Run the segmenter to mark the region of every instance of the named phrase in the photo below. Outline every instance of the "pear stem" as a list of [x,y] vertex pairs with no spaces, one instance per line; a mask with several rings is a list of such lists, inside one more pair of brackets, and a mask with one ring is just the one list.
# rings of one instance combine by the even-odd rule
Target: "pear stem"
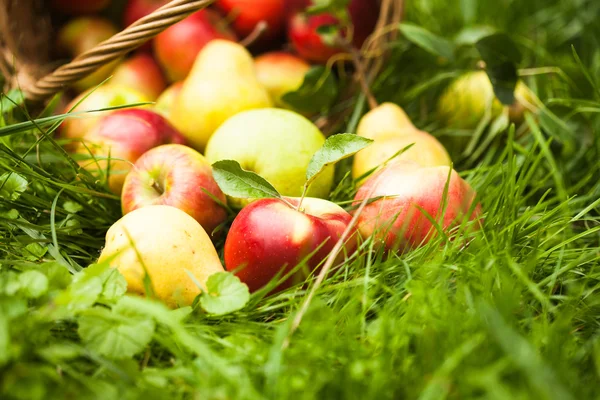
[[255,27],[253,31],[245,38],[239,42],[242,46],[247,47],[249,46],[253,43],[267,30],[268,26],[268,25],[265,20],[261,20]]

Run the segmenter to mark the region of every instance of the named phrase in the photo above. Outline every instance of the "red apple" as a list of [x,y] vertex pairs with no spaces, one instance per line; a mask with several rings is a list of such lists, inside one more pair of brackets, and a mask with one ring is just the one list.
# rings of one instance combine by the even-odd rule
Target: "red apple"
[[[58,51],[68,58],[74,58],[87,51],[118,33],[117,27],[109,20],[102,17],[90,16],[88,17],[79,17],[71,20],[66,24],[60,28],[57,34],[57,43]],[[117,59],[105,64],[90,74],[76,82],[73,86],[79,92],[98,85],[108,78],[112,72],[120,62],[120,59]]]
[[225,39],[233,41],[237,40],[236,36],[228,27],[217,12],[208,9],[204,9],[193,14],[157,35],[153,41],[153,48],[157,60],[171,81],[183,80],[188,74],[200,50],[209,42],[214,39]]
[[[310,255],[306,264],[307,268],[301,268],[276,288],[283,289],[304,280],[310,272],[318,268],[331,251],[351,221],[351,215],[334,203],[319,198],[305,198],[302,204],[302,211],[298,211],[279,199],[262,199],[254,201],[240,211],[229,230],[224,249],[224,257],[227,270],[232,271],[254,292],[269,283],[283,269],[282,277]],[[356,247],[357,237],[356,230],[345,244],[343,250],[338,257],[340,261],[344,256],[353,252]],[[299,203],[299,198],[285,198],[295,206]]]
[[[288,37],[291,42],[299,54],[304,58],[311,61],[319,63],[325,63],[329,58],[343,51],[341,48],[331,45],[325,43],[317,31],[319,27],[330,25],[339,25],[339,20],[331,14],[325,13],[314,15],[309,15],[303,12],[298,12],[291,17],[288,27]],[[352,44],[355,48],[360,49],[366,39],[373,31],[376,25],[379,14],[379,6],[373,4],[374,0],[352,0],[348,6],[348,10],[353,28]]]
[[289,24],[290,19],[297,13],[304,11],[311,3],[311,0],[285,0],[286,17],[286,25]]
[[64,14],[73,15],[79,15],[96,13],[106,8],[111,2],[111,0],[51,0],[51,7],[56,10]]
[[[85,91],[70,101],[63,111],[65,113],[72,111],[78,113],[86,111],[93,111],[112,107],[123,106],[130,104],[151,102],[151,100],[141,93],[133,89],[115,84],[103,86]],[[108,115],[115,111],[102,111],[98,112],[92,112],[75,117],[65,119],[59,128],[60,135],[64,138],[76,140],[84,137],[87,133],[91,131],[102,117]],[[65,146],[70,149],[73,143],[70,143]]]
[[318,63],[325,63],[333,56],[343,51],[340,47],[326,45],[317,31],[318,27],[338,24],[339,20],[330,14],[310,15],[303,13],[298,13],[292,17],[288,31],[289,39],[300,56],[307,60]]
[[114,71],[110,84],[116,84],[132,88],[143,94],[151,100],[156,100],[166,87],[166,81],[160,68],[151,55],[144,53],[138,53],[122,63]]
[[[446,231],[461,224],[469,211],[476,194],[470,185],[459,176],[457,172],[446,166],[424,167],[412,161],[395,161],[368,178],[355,195],[355,204],[359,203],[371,192],[370,198],[383,197],[365,206],[358,219],[358,227],[363,237],[375,237],[379,246],[383,245],[386,250],[398,250],[403,251],[418,247],[437,235],[437,231],[421,209],[431,216]],[[469,217],[470,221],[479,218],[482,209],[478,203]],[[447,204],[445,212],[443,208],[443,196],[448,177],[450,178],[446,200]]]
[[262,85],[266,88],[275,104],[279,107],[290,108],[282,101],[282,96],[287,93],[296,90],[301,87],[305,76],[311,66],[302,59],[292,54],[284,52],[275,51],[262,54],[255,58],[255,68],[258,79]]
[[[99,120],[92,130],[86,134],[76,150],[79,155],[86,155],[93,154],[99,162],[89,158],[80,161],[80,165],[93,172],[105,172],[109,169],[108,185],[115,194],[120,194],[126,176],[134,162],[143,154],[152,148],[169,143],[185,143],[180,133],[161,116],[149,110],[139,109],[128,109],[115,111]],[[111,160],[109,165],[106,159],[110,154]]]
[[241,37],[245,37],[251,34],[262,20],[267,24],[267,28],[261,35],[259,40],[265,39],[265,40],[274,38],[282,31],[285,22],[286,6],[284,0],[218,0],[215,5],[225,13],[234,17],[233,22],[233,27],[236,33]]
[[222,192],[213,177],[211,165],[201,154],[187,146],[176,144],[168,144],[156,147],[143,154],[135,163],[133,168],[126,178],[121,196],[123,215],[147,205],[167,205],[181,209],[198,221],[209,235],[221,224],[227,219],[227,211],[212,198],[218,198],[225,205],[226,197]]
[[129,0],[126,5],[123,14],[123,26],[126,27],[132,24],[143,17],[150,14],[156,10],[169,2],[169,0]]

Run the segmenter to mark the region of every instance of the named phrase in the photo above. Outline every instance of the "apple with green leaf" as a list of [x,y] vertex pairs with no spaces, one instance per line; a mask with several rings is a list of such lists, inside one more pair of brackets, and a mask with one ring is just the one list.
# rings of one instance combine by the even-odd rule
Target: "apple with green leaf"
[[374,236],[378,248],[384,248],[388,251],[404,251],[416,248],[430,241],[440,233],[431,221],[433,220],[446,235],[450,230],[461,225],[463,221],[476,220],[471,226],[477,228],[480,222],[481,206],[475,203],[476,191],[449,166],[425,167],[413,161],[394,160],[368,178],[358,191],[354,200],[356,205],[366,199],[374,200],[364,207],[358,218],[358,227],[364,238]]
[[351,226],[352,216],[341,207],[327,200],[305,196],[310,186],[327,167],[342,159],[350,156],[370,144],[372,140],[351,134],[332,135],[314,155],[306,171],[306,179],[301,197],[283,197],[267,180],[252,172],[244,170],[235,160],[223,160],[213,164],[214,177],[225,194],[235,197],[257,199],[242,209],[233,222],[226,239],[224,250],[225,267],[234,273],[254,292],[264,288],[269,291],[278,291],[303,281],[322,266],[325,259],[331,255],[338,263],[355,251],[359,237],[355,227]]
[[122,210],[124,215],[136,209],[150,205],[169,205],[183,210],[199,222],[207,233],[212,236],[213,231],[227,219],[227,212],[223,205],[226,201],[226,197],[220,189],[213,177],[210,163],[200,153],[189,147],[179,144],[165,144],[151,149],[143,154],[136,162],[125,180],[121,197]]

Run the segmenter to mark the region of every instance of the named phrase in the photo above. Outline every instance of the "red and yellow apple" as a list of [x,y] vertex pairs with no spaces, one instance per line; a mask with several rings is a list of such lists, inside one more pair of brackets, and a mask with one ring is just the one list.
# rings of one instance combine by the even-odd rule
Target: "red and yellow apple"
[[[133,163],[143,154],[152,148],[169,143],[184,143],[184,139],[179,132],[168,123],[162,116],[149,110],[137,109],[129,109],[115,111],[99,120],[92,130],[86,134],[75,150],[76,154],[80,154],[80,165],[92,172],[104,173],[109,169],[108,183],[110,190],[116,194],[120,194],[126,176],[131,169]],[[91,159],[90,153],[96,159]]]
[[[412,161],[398,161],[391,163],[368,178],[358,191],[354,200],[356,205],[366,197],[378,199],[366,205],[358,218],[358,226],[363,238],[374,237],[378,246],[393,251],[397,250],[404,251],[412,249],[424,244],[436,236],[438,232],[426,215],[434,219],[445,232],[461,224],[465,218],[478,221],[482,209],[478,203],[472,208],[476,195],[475,190],[453,170],[448,166],[424,167]],[[448,188],[446,199],[446,207],[444,207],[444,192],[447,184]]]
[[258,24],[263,20],[266,24],[266,29],[261,35],[259,40],[266,40],[274,38],[281,32],[285,22],[286,6],[284,0],[218,0],[215,5],[225,13],[229,15],[233,18],[232,26],[236,33],[241,37],[245,37],[251,34],[255,29]]
[[[306,261],[305,265],[297,270],[287,279],[276,287],[278,291],[305,280],[309,274],[319,268],[350,223],[352,216],[337,205],[329,201],[316,198],[305,198],[302,204],[301,210],[297,210],[279,199],[260,199],[243,208],[234,220],[227,237],[224,249],[224,257],[227,270],[234,272],[249,288],[252,293],[265,286],[276,276],[283,277],[294,269],[301,262]],[[346,242],[336,261],[340,261],[356,249],[358,236],[355,230]],[[286,198],[292,205],[298,206],[299,198]]]
[[222,204],[226,203],[226,198],[213,178],[211,166],[201,154],[189,147],[179,144],[166,144],[151,149],[142,155],[135,163],[131,171],[126,177],[121,196],[122,210],[124,215],[136,209],[150,205],[169,205],[183,210],[201,224],[205,231],[211,236],[214,230],[227,219],[227,211],[212,198],[219,199]]
[[284,108],[291,108],[282,101],[282,95],[296,90],[301,87],[307,72],[310,68],[310,64],[295,55],[286,52],[276,51],[260,54],[255,59],[255,69],[259,81],[267,90],[276,106]]
[[[123,106],[130,104],[149,102],[151,100],[141,93],[128,87],[117,85],[105,85],[94,89],[90,89],[82,93],[76,97],[63,109],[64,114],[71,110],[76,113],[87,111],[91,111],[113,107]],[[63,138],[75,140],[82,138],[97,124],[101,117],[108,115],[115,111],[102,111],[98,112],[92,112],[74,117],[70,117],[64,120],[59,129],[60,134]],[[67,144],[66,147],[70,148],[71,144]]]
[[[71,20],[61,27],[57,35],[57,45],[59,52],[68,57],[74,58],[87,51],[118,33],[118,29],[111,21],[105,18],[96,16],[88,16],[86,17],[79,17]],[[74,83],[73,86],[77,91],[82,91],[97,85],[104,81],[116,67],[120,63],[120,59],[116,59],[103,65],[87,76]]]
[[165,89],[166,85],[166,81],[160,68],[151,55],[144,53],[139,53],[126,60],[118,66],[113,73],[113,77],[109,82],[110,85],[120,85],[134,89],[143,94],[150,100],[156,100]]
[[154,38],[153,43],[154,53],[158,62],[166,73],[169,80],[173,82],[185,79],[189,73],[195,61],[198,54],[207,43],[215,39],[237,40],[235,35],[216,11],[208,9],[202,9],[168,28]]
[[111,2],[111,0],[51,0],[51,7],[55,10],[61,13],[69,15],[79,15],[96,13],[101,11],[107,7]]

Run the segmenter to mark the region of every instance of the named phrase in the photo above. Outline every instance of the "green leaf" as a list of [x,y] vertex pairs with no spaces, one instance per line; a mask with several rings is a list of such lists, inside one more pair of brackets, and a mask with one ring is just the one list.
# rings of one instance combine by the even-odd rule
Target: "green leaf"
[[296,110],[301,112],[310,114],[319,112],[329,108],[337,98],[339,92],[337,80],[330,70],[323,66],[312,66],[306,73],[302,84],[297,90],[286,93],[281,97],[282,101]]
[[105,308],[95,307],[84,312],[80,318],[78,332],[83,342],[89,349],[109,358],[116,359],[125,359],[130,358],[143,350],[150,342],[155,330],[155,323],[153,319],[126,305],[117,304],[111,312]]
[[318,174],[328,166],[353,155],[364,148],[371,144],[374,140],[348,133],[332,135],[328,137],[323,145],[313,156],[308,166],[306,174],[307,185],[315,179]]
[[47,252],[48,248],[39,244],[40,243],[33,242],[24,247],[23,254],[27,260],[36,261],[42,258]]
[[7,172],[0,176],[0,197],[8,200],[13,201],[17,200],[23,192],[27,189],[28,185],[28,181],[23,177],[15,173]]
[[513,104],[515,100],[514,92],[518,79],[518,75],[517,68],[522,58],[521,54],[516,45],[508,35],[501,33],[497,33],[484,37],[477,41],[475,45],[486,65],[486,71],[493,86],[495,95],[503,104],[508,105]]
[[0,209],[0,217],[14,220],[18,219],[19,215],[20,215],[17,209],[4,210]]
[[408,23],[401,23],[399,26],[400,30],[406,39],[434,55],[445,58],[451,61],[454,59],[454,53],[455,49],[453,43],[432,33],[429,31],[419,26]]
[[341,35],[341,27],[337,24],[325,24],[327,25],[322,25],[317,28],[316,31],[319,36],[324,44],[331,47],[335,47],[338,46],[338,42],[342,36]]
[[305,10],[309,14],[317,14],[326,13],[337,14],[341,13],[346,10],[349,4],[350,0],[312,0],[311,5]]
[[26,297],[31,298],[37,298],[45,294],[48,290],[49,282],[47,277],[42,273],[38,271],[34,270],[30,270],[24,272],[19,275],[19,282],[21,286],[21,291]]
[[16,108],[24,105],[24,101],[25,99],[22,91],[18,89],[12,89],[8,93],[0,95],[0,113],[7,114],[11,112]]
[[242,308],[248,303],[250,296],[248,286],[242,283],[239,278],[228,272],[219,272],[210,276],[207,282],[207,293],[203,292],[200,299],[200,304],[204,310],[211,314],[218,315],[222,315],[234,312]]
[[68,212],[74,214],[82,210],[83,210],[83,206],[82,206],[78,203],[71,201],[67,201],[63,204],[63,208]]
[[242,169],[239,163],[234,160],[223,160],[214,163],[212,166],[213,170],[213,175],[216,181],[223,193],[229,196],[239,198],[266,198],[270,197],[281,198],[281,196],[273,186],[266,180],[257,174],[253,172]]

